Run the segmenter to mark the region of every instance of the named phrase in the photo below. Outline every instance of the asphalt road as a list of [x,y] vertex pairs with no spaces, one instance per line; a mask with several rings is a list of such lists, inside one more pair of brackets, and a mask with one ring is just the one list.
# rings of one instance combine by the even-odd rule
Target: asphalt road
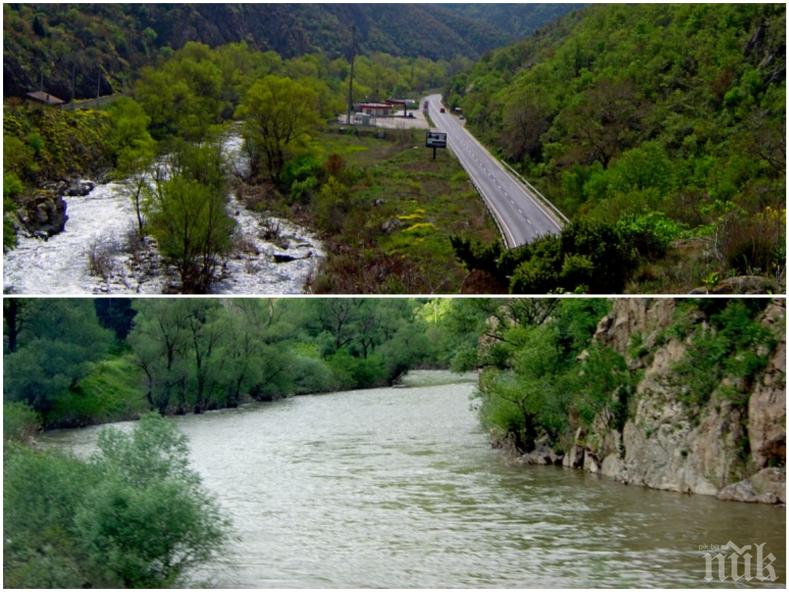
[[541,236],[549,234],[558,234],[563,226],[559,215],[549,211],[531,191],[484,148],[465,128],[456,116],[449,113],[440,113],[441,95],[436,94],[423,99],[429,101],[429,114],[434,124],[434,130],[446,132],[448,148],[454,153],[487,203],[497,222],[508,247],[514,247],[529,243]]

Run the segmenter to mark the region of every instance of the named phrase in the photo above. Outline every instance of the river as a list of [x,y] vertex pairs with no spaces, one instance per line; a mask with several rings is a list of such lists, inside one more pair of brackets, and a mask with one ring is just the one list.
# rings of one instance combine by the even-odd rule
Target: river
[[[31,236],[18,236],[17,246],[3,256],[3,279],[4,293],[43,295],[70,294],[161,294],[173,279],[175,273],[165,274],[154,249],[154,273],[140,272],[125,247],[129,231],[134,229],[136,217],[128,192],[120,182],[98,183],[86,196],[65,197],[68,218],[64,230],[45,241]],[[228,197],[227,210],[236,222],[234,242],[238,247],[225,259],[220,279],[212,285],[212,292],[219,294],[289,294],[302,293],[323,256],[323,247],[319,240],[306,229],[287,220],[267,216],[247,210],[232,193]],[[222,141],[223,154],[230,171],[243,171],[247,165],[241,150],[242,142],[238,134],[231,134]],[[94,244],[101,244],[112,257],[111,272],[105,277],[99,277],[89,272],[89,251]],[[266,238],[269,228],[278,228],[279,238],[273,241]],[[274,255],[286,256],[289,260],[277,263]]]
[[[500,451],[491,448],[473,410],[473,382],[377,389],[300,397],[175,419],[190,439],[193,465],[231,517],[237,538],[224,565],[208,566],[195,576],[206,585],[222,587],[624,587],[704,587],[704,549],[712,545],[766,543],[765,551],[775,554],[774,566],[780,582],[785,582],[785,508],[720,501],[710,497],[679,494],[623,485],[601,476],[555,467],[526,467],[509,464]],[[84,454],[92,449],[99,427],[47,433],[45,442]]]

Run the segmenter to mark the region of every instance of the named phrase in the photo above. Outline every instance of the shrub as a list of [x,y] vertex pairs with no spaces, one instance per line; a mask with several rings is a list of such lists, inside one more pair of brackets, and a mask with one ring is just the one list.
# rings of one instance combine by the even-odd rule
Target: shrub
[[228,537],[227,524],[212,496],[202,487],[199,476],[189,468],[187,440],[170,421],[149,414],[138,423],[130,435],[114,429],[104,430],[99,436],[98,449],[88,463],[55,451],[36,451],[15,445],[7,451],[4,466],[4,585],[14,587],[54,587],[67,588],[90,587],[161,587],[181,584],[187,570],[214,558]]
[[740,273],[766,273],[774,271],[776,267],[784,264],[782,246],[785,242],[785,212],[767,208],[765,211],[755,216],[732,213],[724,220],[719,229],[719,247],[721,255],[728,265]]
[[775,338],[754,317],[763,305],[762,301],[748,301],[733,300],[713,303],[706,306],[722,307],[719,311],[712,307],[710,317],[710,328],[696,327],[692,340],[684,358],[674,366],[676,384],[685,386],[683,401],[691,406],[697,406],[706,402],[725,377],[739,378],[748,383],[766,366],[768,353],[775,347]]
[[615,226],[620,233],[633,247],[641,257],[649,259],[656,259],[664,256],[670,243],[680,237],[684,227],[661,212],[651,212],[646,214],[622,217]]
[[16,245],[16,230],[12,221],[11,216],[16,209],[16,198],[23,192],[23,184],[17,175],[13,172],[3,173],[3,210],[4,214],[3,221],[3,245],[5,249],[11,248]]
[[3,436],[5,440],[11,440],[23,442],[30,441],[33,437],[41,428],[41,418],[33,409],[24,403],[18,402],[5,402],[3,405]]
[[94,239],[90,244],[88,248],[88,267],[91,274],[106,281],[111,277],[114,269],[114,258],[121,248],[115,243],[98,239]]

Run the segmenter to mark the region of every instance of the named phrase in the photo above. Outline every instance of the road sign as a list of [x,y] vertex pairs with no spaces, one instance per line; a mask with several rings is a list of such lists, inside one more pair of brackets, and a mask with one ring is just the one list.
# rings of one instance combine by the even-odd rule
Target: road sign
[[426,134],[426,147],[433,148],[447,148],[447,134],[442,132],[436,132],[428,131]]

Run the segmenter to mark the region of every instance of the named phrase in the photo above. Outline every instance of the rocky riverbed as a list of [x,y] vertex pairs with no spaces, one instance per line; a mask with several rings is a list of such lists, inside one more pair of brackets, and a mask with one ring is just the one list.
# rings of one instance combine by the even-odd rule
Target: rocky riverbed
[[[5,293],[26,294],[158,294],[177,290],[177,275],[161,262],[155,241],[149,238],[135,240],[135,217],[133,205],[122,182],[95,183],[87,180],[80,180],[62,188],[53,188],[22,211],[26,229],[20,233],[17,247],[4,255],[3,283]],[[254,294],[302,293],[323,256],[322,244],[307,229],[283,219],[270,217],[247,209],[231,194],[228,199],[228,210],[236,221],[233,252],[222,264],[218,279],[212,287],[213,293]],[[246,165],[241,149],[241,138],[231,134],[222,145],[230,170],[242,173]]]

